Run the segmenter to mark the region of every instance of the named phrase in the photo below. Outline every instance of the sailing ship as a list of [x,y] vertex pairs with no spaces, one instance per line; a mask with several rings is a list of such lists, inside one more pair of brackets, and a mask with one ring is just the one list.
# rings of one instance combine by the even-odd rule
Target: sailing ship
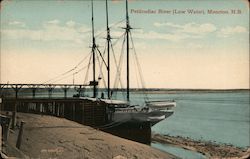
[[[95,38],[94,25],[94,21],[93,0],[91,1],[92,5],[92,45],[93,79],[90,83],[93,87],[93,97],[79,97],[80,99],[89,101],[93,101],[97,103],[107,105],[106,113],[107,115],[107,121],[105,125],[98,126],[97,128],[115,135],[148,144],[151,138],[151,127],[161,121],[172,115],[174,112],[172,108],[176,106],[176,102],[174,100],[156,101],[146,101],[144,105],[139,107],[138,106],[130,105],[130,80],[129,82],[130,76],[129,72],[130,70],[129,66],[130,62],[129,59],[130,55],[129,51],[130,43],[130,31],[132,28],[129,22],[128,5],[128,1],[126,0],[126,27],[124,27],[125,31],[126,41],[126,62],[127,68],[126,72],[127,82],[126,94],[127,100],[125,101],[112,99],[112,95],[110,87],[110,46],[111,40],[109,23],[108,12],[108,1],[106,0],[106,4],[107,36],[107,62],[103,61],[106,65],[107,73],[107,99],[99,98],[97,96],[97,92],[98,80],[96,80],[96,63],[95,58],[97,53],[101,54],[97,47]],[[103,56],[101,60],[104,60]]]

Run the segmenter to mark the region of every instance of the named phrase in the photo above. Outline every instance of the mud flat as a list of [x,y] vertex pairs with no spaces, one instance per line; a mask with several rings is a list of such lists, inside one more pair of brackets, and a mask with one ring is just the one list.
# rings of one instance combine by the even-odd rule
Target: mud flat
[[152,137],[152,141],[158,142],[164,144],[168,144],[179,147],[189,150],[194,151],[200,153],[204,155],[208,158],[221,158],[240,159],[245,159],[250,158],[250,148],[246,149],[235,147],[231,145],[220,144],[212,143],[214,142],[195,141],[189,138],[185,138],[181,137],[180,136],[176,137],[165,135],[153,134]]
[[[18,113],[17,118],[17,125],[20,125],[20,121],[25,121],[20,151],[29,158],[37,158],[44,159],[51,158],[64,159],[68,158],[75,159],[73,158],[86,159],[108,159],[117,158],[124,159],[129,158],[154,159],[167,159],[178,158],[172,155],[153,148],[147,145],[142,144],[128,140],[120,138],[98,130],[87,126],[82,125],[77,123],[63,118],[59,118],[45,115],[28,114],[24,113]],[[8,143],[11,147],[15,147],[19,130],[18,126],[14,131],[11,131],[8,139]],[[12,155],[7,153],[8,156],[14,156]]]

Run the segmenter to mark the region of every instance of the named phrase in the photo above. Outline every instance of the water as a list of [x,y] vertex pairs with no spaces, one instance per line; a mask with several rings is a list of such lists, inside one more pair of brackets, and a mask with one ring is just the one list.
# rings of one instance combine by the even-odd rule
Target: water
[[249,124],[250,120],[249,99],[249,92],[245,91],[246,92],[238,92],[216,93],[188,93],[169,95],[165,96],[176,96],[177,107],[175,109],[175,114],[163,121],[154,126],[152,130],[157,133],[170,135],[177,136],[189,137],[197,140],[214,141],[218,143],[231,144],[235,146],[242,147],[250,147],[250,139],[249,132],[250,128]]
[[170,153],[183,159],[204,159],[207,158],[203,155],[199,153],[183,149],[184,148],[175,147],[170,145],[157,143],[152,143],[151,146],[153,147],[169,153]]

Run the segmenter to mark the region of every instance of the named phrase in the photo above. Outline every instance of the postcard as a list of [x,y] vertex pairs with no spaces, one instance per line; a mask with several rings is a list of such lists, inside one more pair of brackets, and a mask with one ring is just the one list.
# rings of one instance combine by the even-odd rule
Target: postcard
[[245,0],[95,0],[3,0],[0,4],[0,77],[1,157],[34,158],[95,158],[99,159],[162,158],[248,158],[250,154],[249,60],[249,2]]

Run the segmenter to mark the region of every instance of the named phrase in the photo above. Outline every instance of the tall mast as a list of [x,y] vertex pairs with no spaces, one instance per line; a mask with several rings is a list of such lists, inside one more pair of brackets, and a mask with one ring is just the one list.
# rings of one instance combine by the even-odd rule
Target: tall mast
[[130,100],[129,95],[129,87],[130,89],[129,84],[129,33],[131,28],[129,24],[128,8],[128,1],[126,0],[126,35],[127,41],[126,39],[127,45],[127,101],[128,101]]
[[94,88],[93,89],[93,98],[96,98],[97,90],[96,86],[97,84],[95,76],[95,52],[96,46],[95,42],[94,29],[94,20],[93,5],[93,0],[91,1],[92,3],[91,2],[92,6],[92,40],[93,44],[92,47],[93,61],[93,82],[92,80]]
[[107,54],[108,58],[107,56],[108,64],[107,68],[108,76],[107,74],[108,78],[108,82],[107,80],[108,84],[108,98],[109,100],[111,96],[110,93],[110,39],[111,41],[110,32],[109,24],[108,13],[108,4],[107,0],[106,1],[106,12],[107,28],[107,50],[108,56]]

